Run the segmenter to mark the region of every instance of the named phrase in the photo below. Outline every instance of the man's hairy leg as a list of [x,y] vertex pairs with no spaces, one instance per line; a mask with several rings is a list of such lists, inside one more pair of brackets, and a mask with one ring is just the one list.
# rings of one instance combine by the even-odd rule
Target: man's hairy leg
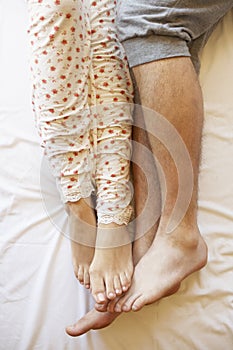
[[[161,181],[163,207],[158,230],[155,238],[148,252],[144,255],[136,266],[131,288],[123,297],[110,303],[108,310],[120,312],[140,309],[145,305],[156,301],[178,290],[181,282],[187,276],[203,267],[206,263],[207,257],[207,248],[197,226],[197,204],[198,174],[200,154],[203,117],[203,110],[202,95],[197,76],[190,59],[186,57],[176,57],[157,61],[138,66],[133,69],[139,91],[142,106],[149,108],[161,116],[174,127],[183,141],[189,153],[194,177],[191,199],[182,221],[178,223],[171,233],[167,232],[173,209],[175,205],[179,189],[178,170],[182,170],[185,176],[186,169],[177,169],[174,159],[163,144],[151,134],[157,132],[152,129],[149,137],[152,150],[163,171],[166,184],[166,191],[164,181]],[[177,159],[179,159],[179,147],[177,146]],[[147,117],[144,121],[147,125]]]

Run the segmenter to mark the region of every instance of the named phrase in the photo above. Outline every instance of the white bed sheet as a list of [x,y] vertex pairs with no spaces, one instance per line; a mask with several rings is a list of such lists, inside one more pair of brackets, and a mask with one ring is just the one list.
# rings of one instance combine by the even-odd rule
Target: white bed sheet
[[203,135],[203,150],[200,174],[199,225],[209,247],[209,263],[203,270],[192,275],[184,281],[178,293],[155,304],[145,307],[141,312],[122,315],[109,327],[100,331],[93,331],[79,338],[70,338],[64,333],[64,328],[82,316],[93,305],[89,293],[79,286],[73,274],[68,240],[59,230],[67,231],[67,219],[59,200],[54,181],[43,160],[31,110],[27,39],[26,29],[27,25],[26,3],[22,0],[0,0],[0,186],[0,350],[7,350],[122,350],[127,349],[142,350],[206,350],[233,349],[233,180],[233,64],[233,11],[229,12],[212,35],[202,55],[201,83],[204,90],[205,108],[205,123]]

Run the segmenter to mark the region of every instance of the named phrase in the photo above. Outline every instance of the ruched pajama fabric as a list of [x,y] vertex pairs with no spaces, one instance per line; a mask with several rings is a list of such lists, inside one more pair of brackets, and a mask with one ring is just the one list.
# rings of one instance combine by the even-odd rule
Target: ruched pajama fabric
[[132,103],[133,91],[124,50],[118,40],[116,32],[115,21],[116,2],[111,0],[86,1],[80,0],[27,0],[29,19],[29,36],[31,51],[31,70],[33,90],[33,103],[37,127],[52,170],[63,202],[74,202],[95,193],[98,222],[107,223],[127,224],[131,216],[131,187],[129,181],[129,175],[131,151]]

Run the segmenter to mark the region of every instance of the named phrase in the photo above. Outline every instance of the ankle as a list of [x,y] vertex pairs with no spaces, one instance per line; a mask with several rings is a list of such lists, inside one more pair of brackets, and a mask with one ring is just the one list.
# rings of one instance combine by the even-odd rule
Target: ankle
[[81,198],[81,199],[75,202],[67,202],[66,204],[68,215],[72,214],[80,216],[83,216],[88,213],[92,211],[94,211],[93,210],[90,199],[88,198]]
[[124,225],[120,225],[113,222],[112,223],[106,224],[102,223],[98,223],[98,228],[103,229],[118,229],[123,228],[126,226]]
[[96,248],[116,248],[125,245],[131,244],[131,238],[126,226],[127,225],[120,225],[113,223],[109,223],[111,224],[98,224],[97,237],[96,244]]
[[167,238],[176,245],[180,245],[184,248],[191,249],[196,249],[200,241],[201,236],[200,233],[196,220],[187,220],[187,218],[184,218],[171,232],[167,232],[168,221],[164,220],[161,224],[159,228],[159,232],[163,237]]

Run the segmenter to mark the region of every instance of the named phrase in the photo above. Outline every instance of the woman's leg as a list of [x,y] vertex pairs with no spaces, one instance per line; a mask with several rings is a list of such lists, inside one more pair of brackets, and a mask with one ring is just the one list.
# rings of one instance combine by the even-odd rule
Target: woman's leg
[[131,241],[126,226],[129,222],[132,210],[130,206],[131,194],[129,183],[129,177],[131,146],[131,119],[132,85],[129,74],[125,55],[116,35],[115,20],[115,4],[113,0],[100,0],[91,4],[91,29],[92,37],[91,44],[92,60],[91,73],[92,104],[96,114],[96,167],[95,178],[97,190],[97,210],[98,222],[96,246],[94,258],[90,270],[92,293],[97,302],[104,303],[107,299],[112,299],[129,288],[133,270]]
[[[92,161],[91,143],[89,130],[92,122],[87,106],[90,53],[90,40],[88,11],[81,0],[59,0],[55,1],[47,0],[40,1],[28,0],[29,24],[29,32],[31,48],[31,71],[33,86],[33,102],[37,125],[42,139],[42,143],[57,181],[58,186],[63,202],[67,204],[70,222],[74,269],[78,279],[89,287],[89,266],[93,256],[95,240],[95,215],[89,203],[82,198],[89,198],[94,188],[91,181]],[[81,237],[82,232],[76,230],[81,227],[84,232],[84,238]],[[85,239],[86,247],[82,244]]]

